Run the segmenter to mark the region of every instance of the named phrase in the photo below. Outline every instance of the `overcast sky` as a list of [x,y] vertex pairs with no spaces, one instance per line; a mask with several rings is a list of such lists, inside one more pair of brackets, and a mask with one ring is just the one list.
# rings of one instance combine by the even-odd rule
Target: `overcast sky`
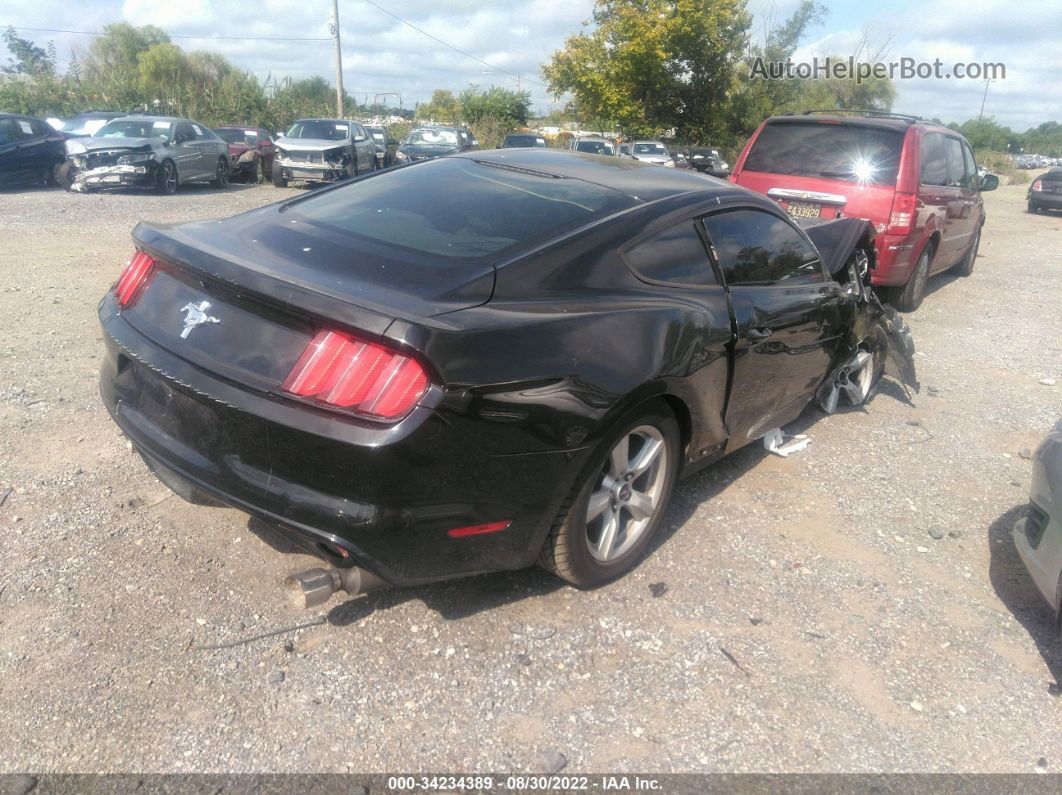
[[[890,41],[885,61],[909,57],[925,61],[1003,62],[1007,77],[990,84],[984,113],[1019,130],[1062,117],[1062,83],[1057,57],[1062,51],[1062,1],[1019,2],[994,0],[878,0],[874,2],[826,2],[831,12],[825,22],[811,30],[797,58],[851,53],[867,28],[875,42]],[[200,36],[326,37],[331,0],[77,0],[0,0],[0,25],[94,31],[108,23],[125,20],[135,25],[155,24],[171,35]],[[531,90],[535,109],[548,110],[553,99],[542,84],[540,64],[590,17],[593,0],[376,0],[385,9],[501,70],[522,76],[522,87]],[[399,92],[406,107],[427,99],[434,88],[463,89],[469,84],[516,86],[516,79],[503,74],[483,74],[489,68],[444,47],[361,0],[340,0],[345,86],[361,102],[379,92]],[[318,74],[334,79],[331,42],[176,40],[184,49],[211,49],[263,78],[268,74],[297,78]],[[898,98],[894,110],[953,122],[977,116],[984,93],[985,80],[897,80]],[[783,19],[797,0],[749,0],[760,30],[771,20]],[[91,40],[87,36],[22,31],[40,44],[54,39],[62,58]]]

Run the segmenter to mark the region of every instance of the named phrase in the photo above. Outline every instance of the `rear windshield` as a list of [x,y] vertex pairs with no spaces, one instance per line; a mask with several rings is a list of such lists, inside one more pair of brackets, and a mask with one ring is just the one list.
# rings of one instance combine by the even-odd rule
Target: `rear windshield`
[[380,174],[303,200],[285,210],[298,219],[346,235],[438,258],[483,258],[536,243],[634,205],[636,198],[595,184],[466,159],[445,158]]
[[577,142],[576,147],[577,151],[596,154],[607,155],[614,155],[615,153],[612,144],[606,141],[594,140],[585,140]]
[[242,143],[253,144],[257,143],[257,135],[255,131],[247,130],[225,129],[214,129],[213,132],[220,138],[227,143],[236,144]]
[[546,147],[545,138],[532,135],[507,135],[503,142],[503,146],[516,148],[521,147],[529,148],[540,147]]
[[797,176],[826,178],[868,183],[895,184],[904,134],[895,130],[851,124],[782,122],[764,125],[744,164],[745,170]]

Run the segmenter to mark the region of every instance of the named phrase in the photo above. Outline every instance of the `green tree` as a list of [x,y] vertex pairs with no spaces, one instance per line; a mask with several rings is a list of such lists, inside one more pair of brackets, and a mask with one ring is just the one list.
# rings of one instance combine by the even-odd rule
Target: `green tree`
[[960,124],[950,124],[949,127],[961,133],[968,141],[975,152],[984,151],[990,151],[1007,152],[1009,141],[1014,137],[1014,133],[1008,128],[999,124],[991,117],[979,119],[972,119]]
[[438,89],[433,92],[430,102],[419,105],[416,116],[421,119],[449,123],[455,123],[461,120],[462,111],[460,102],[450,90]]
[[17,36],[15,29],[10,26],[2,33],[2,39],[11,56],[7,65],[0,66],[0,72],[11,74],[23,74],[33,76],[54,75],[56,71],[56,59],[54,47],[50,42],[47,48],[43,48],[36,45],[31,41]]
[[598,0],[594,9],[592,30],[572,36],[542,69],[550,88],[556,95],[571,92],[577,109],[588,116],[611,121],[630,134],[648,134],[673,128],[681,138],[708,138],[722,131],[720,108],[727,107],[735,65],[744,51],[751,19],[743,0]]
[[140,54],[159,44],[170,44],[169,37],[160,29],[154,26],[135,27],[126,23],[118,23],[104,26],[102,35],[94,40],[87,51],[80,59],[83,78],[90,92],[98,96],[106,104],[122,109],[129,109],[142,103],[139,58]]
[[500,124],[510,130],[518,126],[525,126],[528,120],[531,103],[530,92],[509,90],[501,87],[492,87],[487,90],[481,90],[478,86],[472,85],[458,96],[462,118],[471,125],[477,123],[488,117],[493,117]]

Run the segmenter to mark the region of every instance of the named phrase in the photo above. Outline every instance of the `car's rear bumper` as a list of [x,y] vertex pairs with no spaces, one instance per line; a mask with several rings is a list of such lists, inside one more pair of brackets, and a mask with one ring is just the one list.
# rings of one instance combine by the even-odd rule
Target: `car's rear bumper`
[[891,286],[906,284],[924,245],[921,233],[915,233],[908,235],[892,235],[881,233],[876,237],[876,258],[875,269],[872,275],[872,283],[876,285]]
[[1032,579],[1043,596],[1057,613],[1062,607],[1062,529],[1061,495],[1057,493],[1062,486],[1062,422],[1059,427],[1037,450],[1032,461],[1029,514],[1016,522],[1013,532],[1015,546]]
[[1062,209],[1062,193],[1051,193],[1040,191],[1029,193],[1029,201],[1036,206],[1057,209]]
[[[245,392],[159,347],[132,328],[105,299],[100,312],[107,352],[101,370],[101,396],[112,417],[164,482],[188,500],[198,492],[347,555],[330,557],[335,564],[358,564],[396,585],[412,585],[493,570],[522,568],[533,563],[550,526],[586,457],[581,451],[490,457],[431,408],[405,420],[414,426],[374,437],[374,429],[347,428],[344,420],[323,418],[300,406],[278,406],[279,400]],[[509,520],[512,524],[502,532],[458,538],[448,536],[449,529]]]

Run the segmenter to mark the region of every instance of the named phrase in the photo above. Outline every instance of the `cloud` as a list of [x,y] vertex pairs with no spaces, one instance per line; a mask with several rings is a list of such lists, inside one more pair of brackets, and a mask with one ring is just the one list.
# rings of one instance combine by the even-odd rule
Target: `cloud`
[[[1062,86],[1052,53],[1062,51],[1062,3],[1020,7],[1004,0],[879,0],[873,4],[834,5],[824,23],[814,28],[798,56],[850,53],[869,29],[873,41],[890,41],[886,61],[906,56],[922,60],[998,62],[1006,64],[1006,78],[990,84],[985,113],[1020,130],[1057,116],[1062,104]],[[426,5],[422,0],[376,0],[384,8],[500,70],[522,76],[521,86],[531,91],[535,108],[546,109],[553,100],[543,83],[539,66],[592,16],[593,0],[449,0]],[[330,3],[299,0],[256,0],[251,4],[213,0],[81,0],[73,14],[68,0],[0,0],[0,22],[31,26],[97,30],[107,23],[124,20],[137,25],[156,24],[172,35],[197,36],[326,37]],[[502,74],[483,74],[488,68],[418,33],[363,0],[343,0],[341,14],[345,87],[360,100],[383,91],[399,92],[406,107],[429,98],[436,87],[460,91],[470,84],[516,86],[516,80]],[[215,50],[261,78],[325,76],[331,80],[334,72],[332,42],[227,41],[206,39],[177,39],[183,48]],[[959,122],[977,115],[984,92],[983,80],[897,80],[897,111]],[[778,24],[794,11],[800,0],[750,0],[755,37],[762,36],[765,25]],[[27,33],[40,42],[53,38],[62,58],[75,46],[87,47],[90,39],[81,35]]]

